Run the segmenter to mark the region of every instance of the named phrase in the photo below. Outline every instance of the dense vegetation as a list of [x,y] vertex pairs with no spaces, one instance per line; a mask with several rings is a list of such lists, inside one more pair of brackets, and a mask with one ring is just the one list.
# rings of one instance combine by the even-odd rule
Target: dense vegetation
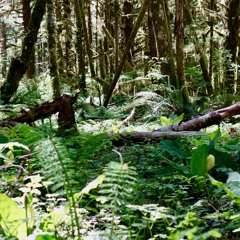
[[[240,239],[240,176],[239,172],[240,156],[239,116],[233,116],[220,124],[183,135],[167,135],[155,139],[127,137],[126,133],[155,131],[161,127],[183,122],[195,117],[232,104],[239,100],[238,45],[240,4],[238,0],[217,1],[213,0],[140,1],[100,0],[93,1],[67,0],[14,0],[2,0],[0,7],[0,59],[1,89],[0,124],[0,239],[34,239],[39,240],[82,239],[86,240],[99,239],[168,239],[173,240]],[[74,101],[69,106],[66,102],[49,114],[41,111],[39,119],[35,121],[36,111],[53,101],[57,102],[62,94],[73,97]],[[14,122],[16,116],[23,116],[30,111],[33,121],[29,120],[22,123]],[[64,115],[71,115],[74,109],[71,126],[63,122],[69,118],[61,115],[64,107]]]

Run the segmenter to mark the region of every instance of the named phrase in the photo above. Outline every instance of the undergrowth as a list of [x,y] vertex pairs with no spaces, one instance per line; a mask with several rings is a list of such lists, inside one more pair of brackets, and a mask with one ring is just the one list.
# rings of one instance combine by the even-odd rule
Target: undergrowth
[[[115,147],[105,133],[97,134],[90,133],[73,134],[69,132],[60,133],[49,125],[41,125],[35,128],[24,124],[20,124],[11,129],[1,129],[0,137],[1,145],[1,188],[0,202],[1,228],[0,233],[2,239],[8,239],[15,236],[22,240],[19,231],[26,231],[25,238],[28,234],[29,239],[40,239],[40,235],[47,239],[195,239],[239,239],[239,207],[240,199],[239,188],[240,176],[238,172],[237,157],[240,140],[238,136],[228,136],[217,130],[202,136],[183,139],[138,143],[130,142],[126,145]],[[217,162],[215,168],[205,175],[201,176],[192,175],[191,163],[196,159],[203,149],[207,149],[208,153],[215,154]],[[19,212],[18,221],[13,216],[7,217],[12,207]],[[15,222],[14,229],[9,225],[11,220]],[[20,205],[14,205],[13,198]],[[10,208],[6,208],[5,204],[9,204]]]

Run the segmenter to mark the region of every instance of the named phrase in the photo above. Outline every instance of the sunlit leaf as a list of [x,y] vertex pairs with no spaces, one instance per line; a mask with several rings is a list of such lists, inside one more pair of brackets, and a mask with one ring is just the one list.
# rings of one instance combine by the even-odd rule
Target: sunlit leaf
[[25,221],[26,221],[25,217],[26,218],[24,210],[17,205],[17,203],[4,194],[0,194],[0,224],[2,229],[7,236],[14,236],[16,237],[20,240],[25,240],[27,236],[27,230]]
[[199,146],[192,155],[192,157],[190,163],[190,170],[192,175],[194,175],[205,176],[207,171],[207,157],[209,152],[209,148],[206,144],[202,144],[204,145]]

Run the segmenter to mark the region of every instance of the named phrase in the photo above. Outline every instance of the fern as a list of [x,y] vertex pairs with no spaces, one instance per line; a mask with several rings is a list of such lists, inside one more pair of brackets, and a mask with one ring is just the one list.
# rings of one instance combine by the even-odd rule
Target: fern
[[102,204],[98,206],[101,208],[100,215],[105,223],[106,230],[104,234],[101,235],[105,236],[108,235],[109,239],[118,239],[124,236],[129,236],[128,229],[123,223],[124,220],[129,217],[128,214],[129,214],[126,210],[126,206],[133,197],[136,181],[135,177],[136,173],[135,168],[130,166],[122,161],[121,158],[121,163],[115,162],[111,162],[104,168],[104,172],[105,178],[103,182],[100,186],[100,190],[98,192],[99,195],[96,200]]
[[71,159],[63,142],[61,138],[48,136],[49,138],[41,141],[37,150],[37,156],[42,165],[42,170],[45,178],[53,183],[50,187],[52,191],[58,194],[58,195],[67,196],[71,217],[72,225],[71,230],[72,228],[72,236],[75,236],[74,229],[76,225],[78,234],[80,239],[80,228],[78,216],[75,201],[73,197],[74,193],[78,190],[73,187],[77,186],[77,182],[73,179],[76,173],[74,169],[75,167],[74,161]]

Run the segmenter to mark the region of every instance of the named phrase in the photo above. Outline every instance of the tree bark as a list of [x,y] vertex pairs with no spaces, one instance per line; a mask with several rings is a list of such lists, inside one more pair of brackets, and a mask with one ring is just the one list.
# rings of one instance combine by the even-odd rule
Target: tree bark
[[127,44],[124,51],[123,56],[116,71],[114,78],[111,83],[106,96],[104,102],[103,106],[106,107],[109,103],[112,96],[112,94],[119,78],[123,69],[125,61],[126,61],[130,50],[134,42],[135,37],[142,21],[148,6],[150,2],[149,0],[145,0],[138,15],[136,22],[131,33],[131,35]]
[[66,66],[65,72],[67,77],[67,78],[72,77],[73,77],[73,66],[72,51],[71,46],[72,48],[72,39],[71,34],[72,36],[71,21],[71,7],[70,0],[63,0],[63,14],[64,22],[63,29],[65,32],[65,44],[64,51],[65,49],[64,55]]
[[83,33],[82,26],[83,24],[81,20],[80,9],[79,3],[78,0],[75,0],[74,3],[74,7],[76,22],[77,29],[76,30],[76,43],[77,61],[77,79],[79,79],[79,83],[78,86],[82,94],[82,95],[86,95],[86,76],[85,67],[86,63],[85,59],[83,41]]
[[48,40],[49,60],[50,75],[52,79],[52,83],[53,91],[54,98],[60,97],[61,93],[59,81],[58,67],[57,62],[56,49],[55,30],[55,24],[54,13],[53,4],[52,0],[47,0],[47,20]]
[[240,102],[238,102],[228,107],[216,110],[202,116],[198,117],[195,118],[186,122],[182,122],[174,124],[169,126],[163,127],[155,131],[198,131],[204,128],[208,127],[212,125],[218,125],[225,119],[234,115],[240,114]]
[[[212,94],[213,93],[213,89],[210,75],[208,69],[207,64],[205,59],[205,55],[203,50],[199,42],[199,40],[195,29],[193,28],[195,27],[191,27],[191,30],[194,44],[196,53],[199,57],[199,61],[203,77],[204,81],[205,81],[206,87],[208,94]],[[188,24],[193,24],[193,21],[192,14],[190,11],[187,0],[185,0],[185,12],[187,13],[188,19]],[[211,42],[211,39],[210,40]]]
[[1,95],[1,100],[5,103],[9,102],[14,93],[16,92],[20,81],[29,66],[31,59],[30,57],[34,49],[34,46],[37,40],[37,36],[43,16],[45,12],[46,2],[48,0],[36,0],[31,16],[29,23],[28,30],[23,40],[22,47],[22,51],[19,57],[11,59],[11,61],[6,80],[0,89]]
[[0,22],[0,27],[1,35],[0,35],[2,40],[1,47],[1,59],[2,57],[1,66],[2,64],[1,69],[1,73],[4,78],[7,70],[7,66],[6,62],[7,58],[7,32],[6,25],[3,21],[1,24]]
[[0,120],[0,126],[2,127],[6,126],[8,127],[13,126],[17,123],[24,123],[31,124],[35,121],[41,119],[43,119],[49,117],[53,114],[59,113],[58,122],[60,128],[68,129],[74,127],[75,123],[75,116],[73,108],[73,104],[77,101],[77,96],[71,97],[68,95],[64,94],[60,97],[55,99],[51,102],[46,102],[38,106],[33,107],[31,110],[25,112],[19,116],[5,119],[4,120]]
[[[226,85],[227,83],[228,92],[232,93],[236,93],[239,84],[237,81],[238,62],[237,58],[238,54],[238,43],[240,24],[240,19],[239,21],[240,13],[240,1],[238,0],[231,0],[229,6],[227,20],[228,18],[228,32],[225,45],[227,51],[228,49],[231,55],[230,59],[231,63],[227,62],[226,65],[227,69],[226,73],[227,81]],[[225,60],[228,61],[230,60]]]
[[[23,22],[24,30],[27,34],[27,31],[31,15],[31,13],[30,0],[22,0],[23,16]],[[29,66],[26,73],[28,78],[33,78],[33,77],[35,73],[35,48],[31,53]]]
[[184,48],[184,0],[176,0],[176,50],[176,55],[177,69],[178,81],[179,85],[178,89],[181,90],[181,107],[187,106],[185,105],[189,103],[189,98],[186,84],[185,83],[185,67]]
[[[131,1],[125,0],[123,3],[123,9],[122,9],[124,16],[122,17],[123,29],[123,36],[124,44],[126,45],[130,37],[132,31],[133,25],[133,17],[131,15],[133,8],[133,3]],[[132,61],[133,49],[130,49],[127,60],[131,65],[132,63]],[[130,70],[128,71],[132,71],[134,70]],[[120,57],[121,59],[121,56]]]

